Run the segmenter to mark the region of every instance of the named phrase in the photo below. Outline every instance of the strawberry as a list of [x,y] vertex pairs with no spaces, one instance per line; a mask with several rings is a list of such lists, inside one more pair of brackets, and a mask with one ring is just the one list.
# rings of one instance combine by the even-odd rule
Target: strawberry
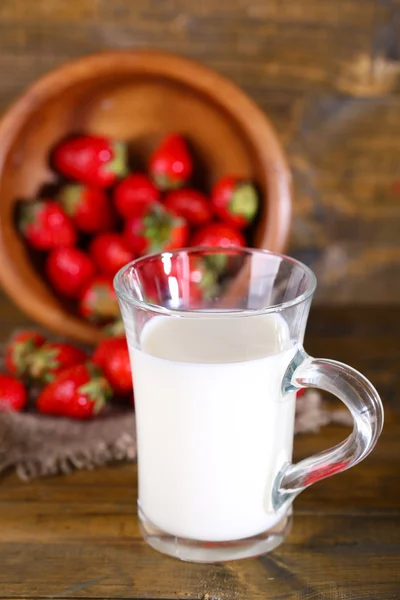
[[258,207],[258,198],[256,190],[252,183],[235,176],[226,176],[219,180],[215,185],[212,191],[212,201],[215,211],[219,217],[227,223],[240,228],[246,227],[254,220]]
[[54,380],[59,373],[65,368],[84,362],[87,357],[84,351],[69,343],[51,342],[45,342],[32,356],[29,367],[29,374],[32,380],[44,383],[48,383]]
[[137,216],[141,216],[144,212],[147,206],[160,201],[161,195],[159,191],[148,177],[141,173],[133,173],[129,175],[118,184],[114,192],[114,202],[117,209],[122,217],[127,218]]
[[24,330],[19,332],[18,332],[11,337],[5,349],[5,367],[10,374],[22,377],[27,374],[32,355],[45,343],[46,338],[38,332],[33,330]]
[[81,315],[91,321],[98,323],[103,323],[115,319],[119,314],[119,310],[118,303],[115,291],[113,287],[113,277],[106,275],[101,275],[93,278],[84,289],[80,298],[79,308]]
[[99,366],[102,370],[113,390],[118,396],[123,396],[132,394],[133,389],[131,369],[127,342],[125,337],[116,337],[103,340],[96,348],[92,358],[93,363]]
[[183,189],[174,190],[168,193],[164,202],[164,206],[172,213],[185,219],[191,226],[201,226],[212,220],[213,214],[212,208],[206,196],[197,190],[189,188],[181,188]]
[[139,255],[143,255],[147,253],[163,251],[185,246],[188,239],[188,226],[185,220],[172,214],[161,205],[154,204],[147,209],[143,216],[139,217],[133,217],[126,222],[123,234],[127,245],[134,254]]
[[27,202],[22,205],[19,220],[19,229],[29,245],[38,250],[49,250],[56,247],[71,246],[75,244],[77,237],[76,232],[70,219],[59,205],[53,201],[41,201]]
[[73,298],[77,298],[83,288],[94,276],[96,269],[94,264],[90,257],[82,251],[74,247],[67,248],[57,248],[51,251],[47,259],[45,268],[47,276],[54,288],[62,295]]
[[89,249],[90,254],[100,271],[107,274],[114,275],[122,267],[134,259],[134,253],[129,249],[123,236],[117,233],[103,233],[94,238],[91,243]]
[[4,374],[0,374],[0,412],[9,411],[21,411],[27,403],[27,391],[22,382],[15,378]]
[[77,228],[86,233],[96,233],[112,229],[115,224],[115,216],[108,198],[104,190],[96,187],[71,184],[63,187],[58,198],[67,215],[69,215]]
[[105,137],[92,135],[79,135],[58,144],[53,153],[53,162],[56,169],[64,176],[84,184],[105,188],[111,186],[117,179],[127,173],[127,167],[126,146],[121,142],[115,141]]
[[240,247],[245,245],[245,239],[242,233],[237,229],[226,223],[220,222],[214,222],[206,225],[195,233],[191,241],[191,246],[200,246],[221,247],[238,246]]
[[150,159],[149,168],[150,174],[153,180],[160,189],[165,190],[181,187],[190,179],[193,168],[192,161],[185,140],[181,135],[175,133],[167,136],[153,153]]
[[80,419],[85,419],[93,417],[101,411],[112,392],[111,388],[99,369],[91,363],[75,365],[65,369],[50,383],[45,386],[39,395],[36,404],[38,412],[48,414]]

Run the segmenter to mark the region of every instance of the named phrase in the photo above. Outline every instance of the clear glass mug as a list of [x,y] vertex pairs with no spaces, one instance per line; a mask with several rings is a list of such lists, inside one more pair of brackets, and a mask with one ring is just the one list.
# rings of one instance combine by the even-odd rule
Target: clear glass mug
[[[285,256],[260,250],[232,249],[186,249],[141,258],[122,268],[116,276],[115,283],[129,346],[135,389],[139,490],[138,507],[141,530],[145,540],[158,551],[189,561],[211,562],[244,558],[271,551],[284,540],[290,528],[292,503],[297,495],[312,483],[354,466],[369,454],[380,435],[383,423],[383,408],[377,392],[367,379],[350,367],[335,361],[309,357],[302,347],[306,324],[316,280],[311,270],[299,262]],[[294,429],[296,390],[309,387],[319,388],[337,396],[349,409],[354,421],[352,434],[339,445],[295,464],[291,463]]]

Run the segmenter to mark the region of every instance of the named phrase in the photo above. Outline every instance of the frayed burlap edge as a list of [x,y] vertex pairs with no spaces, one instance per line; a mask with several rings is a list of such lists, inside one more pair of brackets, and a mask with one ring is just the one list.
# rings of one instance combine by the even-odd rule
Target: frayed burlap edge
[[0,471],[13,467],[21,479],[26,481],[38,477],[47,475],[66,474],[75,469],[93,469],[117,461],[133,461],[136,457],[135,416],[132,412],[94,419],[93,421],[73,421],[68,419],[46,417],[39,415],[7,412],[0,415]]

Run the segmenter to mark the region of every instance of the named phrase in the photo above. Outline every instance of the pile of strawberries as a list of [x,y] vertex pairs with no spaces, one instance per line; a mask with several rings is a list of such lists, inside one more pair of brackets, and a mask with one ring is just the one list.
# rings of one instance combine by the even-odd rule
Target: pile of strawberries
[[7,374],[0,374],[0,411],[20,411],[24,409],[34,409],[39,413],[79,419],[88,419],[106,410],[108,404],[112,401],[133,406],[133,388],[127,343],[124,336],[117,336],[103,339],[90,356],[80,348],[69,343],[49,341],[37,331],[26,330],[16,333],[7,344],[4,363]]
[[45,274],[53,289],[60,297],[71,300],[81,316],[97,324],[105,324],[118,317],[118,305],[112,283],[114,274],[126,263],[144,254],[186,246],[242,246],[249,242],[245,236],[258,211],[258,196],[252,183],[232,175],[226,176],[215,184],[209,196],[190,185],[194,169],[193,160],[185,140],[180,134],[169,134],[150,157],[147,174],[128,170],[129,159],[126,144],[108,138],[90,135],[80,135],[61,142],[53,151],[50,162],[61,178],[56,197],[39,199],[22,203],[18,217],[19,230],[30,248],[42,256]]

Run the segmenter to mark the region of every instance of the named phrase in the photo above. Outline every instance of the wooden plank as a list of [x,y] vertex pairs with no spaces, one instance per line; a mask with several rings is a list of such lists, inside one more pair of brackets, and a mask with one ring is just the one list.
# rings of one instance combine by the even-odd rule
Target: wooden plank
[[392,275],[400,268],[399,230],[400,218],[400,189],[394,187],[399,177],[398,164],[400,131],[399,102],[397,98],[361,99],[340,98],[325,95],[312,98],[306,105],[296,139],[292,146],[291,162],[295,171],[296,194],[294,235],[292,241],[292,250],[298,257],[307,256],[319,279],[320,285],[317,297],[320,302],[391,302],[400,295],[400,279]]
[[319,25],[361,28],[370,26],[374,19],[385,11],[384,6],[373,0],[312,0],[302,0],[301,4],[293,0],[288,0],[283,4],[278,0],[271,0],[267,4],[262,0],[222,0],[217,4],[212,0],[205,0],[201,3],[195,3],[191,0],[181,0],[170,3],[162,3],[149,0],[138,0],[134,3],[128,3],[123,0],[116,0],[112,3],[102,0],[82,0],[78,3],[71,2],[66,3],[61,0],[38,0],[34,3],[28,3],[24,0],[15,0],[11,2],[2,2],[0,6],[0,17],[3,22],[11,23],[18,21],[25,23],[41,21],[46,22],[80,23],[99,19],[116,22],[123,22],[146,18],[156,20],[162,17],[176,18],[182,15],[189,15],[193,19],[199,19],[211,16],[220,20],[225,19],[229,21],[233,18],[243,19],[266,20],[287,24],[294,23],[301,25],[315,24]]
[[299,2],[292,0],[283,3],[279,0],[273,0],[267,3],[262,0],[247,0],[247,14],[253,18],[270,19],[277,22],[309,25],[311,24],[355,28],[370,27],[375,19],[384,16],[384,7],[380,6],[373,0],[340,0],[336,2],[329,0],[303,0]]
[[97,0],[79,0],[79,2],[65,2],[62,0],[37,0],[34,2],[26,2],[26,0],[5,0],[0,3],[0,22],[7,23],[21,22],[26,24],[32,22],[80,22],[93,19],[98,14],[98,4]]
[[[369,56],[371,48],[371,34],[383,16],[377,15],[372,2],[363,3],[362,18],[346,21],[345,15],[355,15],[357,3],[345,3],[342,12],[327,2],[319,23],[315,0],[300,9],[297,2],[291,2],[285,19],[285,11],[278,11],[276,2],[270,17],[257,16],[258,2],[237,3],[236,7],[227,4],[220,6],[211,3],[197,7],[192,3],[181,6],[172,4],[166,12],[161,3],[103,4],[98,11],[90,6],[83,6],[83,13],[91,17],[80,19],[74,3],[70,3],[59,13],[60,3],[41,4],[25,18],[17,4],[14,12],[8,11],[1,22],[0,49],[2,55],[46,55],[71,57],[106,47],[135,47],[150,46],[183,53],[204,61],[220,70],[241,85],[248,86],[263,80],[273,81],[275,85],[285,85],[292,89],[304,89],[308,86],[331,88],[343,64],[351,63],[361,54]],[[275,20],[273,15],[279,13],[280,18]],[[311,23],[309,15],[315,15]]]
[[66,57],[71,58],[95,51],[99,45],[99,36],[100,32],[98,26],[58,22],[46,24],[41,22],[33,23],[27,26],[18,22],[9,24],[0,21],[0,47],[3,55],[28,56],[37,58],[50,53],[55,57]]
[[98,537],[85,536],[71,541],[67,537],[49,540],[2,542],[0,549],[1,570],[0,575],[1,598],[77,597],[82,598],[177,598],[200,599],[207,593],[211,598],[264,600],[268,590],[268,600],[296,597],[304,599],[389,599],[399,584],[399,519],[391,517],[335,517],[309,515],[297,517],[289,540],[273,553],[258,559],[212,566],[187,564],[164,557],[148,548],[142,541],[122,535]]

